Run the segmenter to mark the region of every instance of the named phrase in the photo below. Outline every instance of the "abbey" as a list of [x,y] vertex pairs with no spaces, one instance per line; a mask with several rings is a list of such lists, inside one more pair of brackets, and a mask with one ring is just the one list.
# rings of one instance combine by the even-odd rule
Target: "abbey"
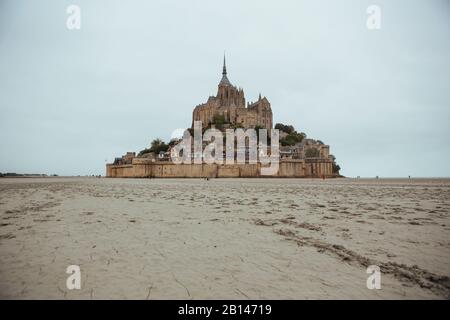
[[[121,157],[115,158],[114,162],[106,165],[106,176],[111,177],[174,178],[193,178],[258,177],[264,176],[279,177],[309,177],[322,178],[335,177],[339,175],[339,167],[335,162],[335,157],[329,153],[330,147],[319,140],[306,139],[306,134],[296,131],[293,126],[279,123],[273,125],[273,117],[271,105],[267,98],[260,95],[256,102],[246,102],[244,90],[233,85],[228,78],[225,58],[224,56],[222,76],[215,96],[210,96],[205,103],[196,106],[193,111],[191,127],[185,130],[182,138],[173,139],[167,144],[159,139],[153,140],[150,147],[143,150],[138,153],[130,152]],[[250,139],[248,145],[240,146],[236,134],[236,144],[233,139],[223,139],[232,143],[221,150],[224,157],[220,157],[220,151],[214,147],[214,155],[211,159],[220,159],[212,162],[205,160],[205,151],[209,150],[211,139],[201,140],[199,145],[195,141],[196,132],[200,132],[200,136],[213,131],[224,133],[232,132],[236,133],[265,132],[259,129],[267,129],[270,139],[270,152],[258,152],[258,156],[253,157]],[[234,161],[237,155],[242,155],[241,161]],[[277,161],[262,161],[267,157]],[[178,156],[183,157],[183,161],[179,162]],[[226,157],[227,161],[219,161]],[[232,161],[228,162],[230,154]],[[219,130],[205,130],[214,128]],[[182,156],[179,148],[183,150]],[[264,140],[260,138],[259,143]]]
[[246,104],[244,92],[243,88],[238,88],[232,85],[227,76],[226,62],[224,56],[222,78],[218,85],[217,96],[210,96],[206,103],[198,105],[193,109],[192,126],[195,121],[201,121],[204,127],[214,123],[218,116],[224,122],[234,127],[253,128],[257,127],[262,128],[271,129],[273,125],[273,117],[270,103],[267,98],[260,95],[258,101]]

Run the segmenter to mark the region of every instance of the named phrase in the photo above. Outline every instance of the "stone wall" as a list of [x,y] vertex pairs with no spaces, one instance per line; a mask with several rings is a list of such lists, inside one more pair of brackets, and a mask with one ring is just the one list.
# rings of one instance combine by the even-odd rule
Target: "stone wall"
[[277,175],[271,176],[261,176],[261,164],[235,164],[231,165],[203,164],[176,164],[169,162],[160,162],[144,159],[136,158],[131,165],[119,165],[107,164],[106,169],[106,176],[111,177],[134,178],[198,178],[211,177],[211,178],[242,177],[332,177],[332,164],[331,160],[325,159],[288,160],[280,162]]

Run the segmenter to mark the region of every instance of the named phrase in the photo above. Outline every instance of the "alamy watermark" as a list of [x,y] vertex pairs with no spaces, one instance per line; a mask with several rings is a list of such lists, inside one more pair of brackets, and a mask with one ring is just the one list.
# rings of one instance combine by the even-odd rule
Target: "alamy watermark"
[[[173,163],[178,164],[225,164],[229,165],[236,164],[261,164],[261,175],[276,175],[278,171],[280,158],[279,149],[279,129],[270,129],[270,148],[268,144],[268,129],[259,129],[258,132],[252,128],[245,129],[241,128],[233,129],[226,129],[225,134],[221,131],[215,128],[209,128],[203,134],[202,121],[195,121],[193,129],[193,138],[189,130],[184,131],[182,139],[179,143],[172,148],[170,156]],[[204,142],[209,142],[204,149],[203,146]]]
[[[77,30],[81,29],[81,10],[80,6],[74,4],[70,4],[66,9],[66,13],[69,15],[66,20],[66,25],[67,29],[72,30]],[[377,30],[381,29],[381,10],[380,6],[376,5],[371,5],[367,7],[366,12],[368,16],[366,21],[366,25],[369,30]]]
[[371,275],[367,278],[366,284],[367,288],[371,290],[376,289],[381,289],[381,274],[380,267],[376,265],[371,265],[367,268],[366,273]]
[[69,265],[66,270],[66,273],[71,275],[67,278],[66,282],[66,286],[68,290],[73,290],[75,289],[80,290],[81,288],[81,270],[79,266],[77,265]]
[[67,29],[72,30],[77,30],[81,29],[81,10],[79,6],[77,5],[70,5],[66,8],[66,12],[69,16],[67,17],[66,24]]
[[377,5],[371,5],[367,8],[366,12],[368,15],[366,23],[367,29],[372,30],[377,30],[381,29],[381,8]]

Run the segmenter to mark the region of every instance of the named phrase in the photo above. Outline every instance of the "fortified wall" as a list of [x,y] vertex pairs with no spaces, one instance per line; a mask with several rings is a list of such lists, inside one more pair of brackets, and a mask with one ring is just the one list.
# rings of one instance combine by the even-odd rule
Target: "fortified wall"
[[178,164],[168,161],[153,161],[149,159],[134,158],[131,164],[120,165],[108,164],[106,167],[106,177],[137,178],[205,178],[264,177],[268,178],[273,177],[277,177],[312,178],[333,177],[332,168],[332,161],[328,159],[316,158],[297,160],[284,160],[280,161],[278,171],[276,175],[261,175],[261,163],[253,164],[235,164],[231,165],[223,164]]

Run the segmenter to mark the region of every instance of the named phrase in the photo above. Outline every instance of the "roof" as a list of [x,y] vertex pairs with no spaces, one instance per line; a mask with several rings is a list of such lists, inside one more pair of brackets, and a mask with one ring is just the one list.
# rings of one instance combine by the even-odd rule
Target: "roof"
[[224,55],[223,67],[222,78],[219,84],[219,86],[232,86],[232,85],[228,79],[227,76],[226,64],[225,57]]
[[227,77],[227,75],[225,74],[223,74],[222,78],[219,84],[219,86],[232,86],[232,85]]

